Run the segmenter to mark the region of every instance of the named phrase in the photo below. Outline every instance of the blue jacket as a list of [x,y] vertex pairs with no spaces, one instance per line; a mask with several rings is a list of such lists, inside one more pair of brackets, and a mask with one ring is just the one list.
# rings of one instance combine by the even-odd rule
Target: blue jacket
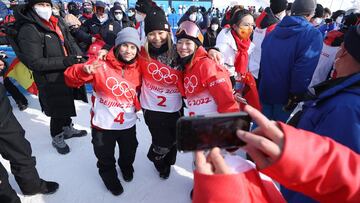
[[313,27],[304,17],[296,16],[287,16],[282,20],[270,34],[266,36],[262,44],[262,50],[260,66],[260,76],[259,94],[261,102],[269,104],[286,104],[291,95],[303,95],[306,91],[318,62],[322,48],[323,42],[323,37],[319,30]]
[[[303,129],[322,135],[329,137],[342,144],[350,148],[360,154],[360,73],[358,73],[349,77],[344,81],[322,92],[316,99],[306,102],[303,107],[303,113],[297,127]],[[282,192],[289,203],[304,203],[317,202],[299,193],[298,193],[282,188]]]

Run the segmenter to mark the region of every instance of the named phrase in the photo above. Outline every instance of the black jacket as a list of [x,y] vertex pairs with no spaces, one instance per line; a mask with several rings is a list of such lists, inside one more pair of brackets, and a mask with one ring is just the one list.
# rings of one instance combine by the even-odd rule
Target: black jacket
[[206,32],[204,36],[204,40],[203,44],[204,48],[206,48],[215,47],[216,43],[216,39],[218,35],[222,29],[220,27],[216,30],[218,31],[214,31],[210,28],[212,27],[209,27]]
[[10,102],[6,94],[6,90],[3,84],[1,82],[0,85],[0,127],[4,127],[3,126],[7,121],[9,117],[10,116],[12,111],[12,106],[11,108]]
[[[74,101],[74,89],[67,87],[64,78],[64,72],[67,67],[64,63],[65,55],[62,43],[63,43],[69,55],[82,55],[82,52],[75,42],[66,26],[63,23],[63,21],[59,20],[58,25],[64,37],[64,42],[62,42],[57,33],[49,29],[40,19],[33,10],[25,6],[20,6],[15,14],[16,22],[18,28],[18,32],[16,41],[21,53],[20,59],[27,67],[33,71],[34,79],[39,91],[39,98],[42,109],[48,117],[65,117],[76,116]],[[83,100],[86,101],[86,95],[83,88],[80,94]]]

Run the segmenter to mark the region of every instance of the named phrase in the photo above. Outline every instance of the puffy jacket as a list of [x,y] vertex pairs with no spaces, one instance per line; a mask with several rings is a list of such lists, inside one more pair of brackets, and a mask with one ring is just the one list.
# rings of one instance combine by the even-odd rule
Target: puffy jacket
[[252,42],[254,43],[255,47],[253,52],[250,57],[249,64],[249,69],[255,78],[258,78],[259,71],[260,67],[261,53],[261,46],[264,39],[266,35],[273,31],[276,25],[279,21],[275,16],[272,11],[269,7],[267,7],[256,20],[256,27],[253,34],[253,38]]
[[[278,123],[280,126],[285,136],[282,155],[275,163],[260,171],[285,186],[308,195],[321,202],[334,203],[344,202],[345,203],[358,203],[360,198],[360,167],[360,155],[346,147],[326,137],[323,137],[307,131],[299,130],[282,123]],[[241,174],[207,176],[199,173],[194,173],[194,191],[202,191],[199,196],[194,192],[194,196],[198,202],[240,202],[248,196],[247,192],[240,196],[243,182],[237,180],[241,179]],[[276,193],[270,193],[272,199]],[[269,195],[263,191],[262,195]],[[341,135],[346,136],[346,132]],[[271,201],[275,203],[281,201]]]
[[[18,7],[15,13],[16,23],[20,27],[17,36],[17,43],[21,52],[21,57],[18,56],[27,67],[33,71],[34,79],[39,91],[39,98],[42,109],[48,117],[68,117],[76,115],[75,111],[74,100],[75,91],[79,93],[84,101],[87,99],[85,89],[75,90],[66,86],[64,79],[64,72],[67,67],[64,63],[65,55],[83,55],[80,49],[76,44],[69,31],[63,23],[52,15],[50,21],[56,22],[64,38],[63,44],[58,34],[43,23],[33,10],[27,7],[27,5],[23,5]],[[65,46],[67,53],[63,50]]]
[[302,96],[306,91],[318,62],[322,48],[322,43],[323,39],[321,33],[310,24],[304,17],[296,16],[286,16],[264,40],[262,44],[262,50],[261,54],[259,95],[262,102],[269,104],[285,104],[291,95]]
[[0,128],[4,127],[3,126],[7,121],[12,112],[12,108],[10,104],[10,102],[6,94],[6,90],[4,85],[1,82],[0,85]]
[[[321,84],[323,85],[329,83],[334,84],[322,91],[317,97],[316,99],[305,102],[302,115],[297,126],[299,128],[329,137],[337,142],[346,146],[358,153],[360,153],[360,87],[360,73],[344,78],[340,78],[335,81],[328,81]],[[289,202],[314,202],[300,193],[298,193],[284,189],[283,189],[283,193]],[[299,152],[299,156],[303,156],[303,152]],[[315,90],[320,89],[319,85]],[[335,176],[334,180],[340,176]],[[350,164],[345,165],[350,167]],[[359,181],[354,181],[354,183]],[[360,179],[352,179],[356,180]]]

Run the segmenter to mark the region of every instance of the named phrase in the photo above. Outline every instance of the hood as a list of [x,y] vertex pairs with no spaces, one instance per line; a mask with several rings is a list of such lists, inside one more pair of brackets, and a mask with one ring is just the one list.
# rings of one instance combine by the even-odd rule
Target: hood
[[40,18],[35,12],[32,8],[29,8],[26,4],[24,5],[20,5],[17,10],[15,10],[14,16],[16,20],[17,28],[19,28],[24,24],[28,23],[35,24],[45,30],[50,31],[52,31],[46,25],[42,23]]
[[343,82],[339,83],[339,84],[332,87],[320,94],[318,98],[318,101],[326,98],[331,97],[339,92],[348,92],[359,95],[360,97],[360,73],[356,73],[343,79]]
[[276,27],[274,31],[273,31],[275,36],[279,38],[283,38],[284,39],[289,38],[305,30],[313,29],[311,28],[313,27],[304,17],[298,16],[286,16]]
[[270,8],[271,7],[267,7],[256,20],[256,27],[261,28],[259,29],[264,29],[270,26],[279,22],[279,19],[277,19]]
[[126,64],[118,60],[114,53],[114,48],[112,48],[108,53],[106,56],[106,61],[113,67],[111,68],[120,69],[126,69],[135,68],[137,65],[137,60],[135,60],[135,62],[131,64]]

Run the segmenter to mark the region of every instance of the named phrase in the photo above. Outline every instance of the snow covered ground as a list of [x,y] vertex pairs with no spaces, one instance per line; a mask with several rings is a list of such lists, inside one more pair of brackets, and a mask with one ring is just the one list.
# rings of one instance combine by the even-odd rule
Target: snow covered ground
[[76,102],[77,114],[79,115],[73,119],[76,128],[88,130],[88,136],[80,138],[74,138],[66,141],[70,148],[70,153],[66,155],[59,155],[51,145],[51,139],[49,129],[49,118],[42,113],[37,98],[28,95],[29,104],[29,108],[22,112],[18,110],[12,98],[10,98],[12,105],[14,108],[13,112],[26,131],[26,137],[30,142],[32,147],[33,153],[37,160],[37,168],[41,178],[56,181],[60,184],[60,188],[55,194],[47,195],[23,196],[10,171],[9,163],[1,158],[1,162],[8,171],[10,183],[20,197],[23,203],[108,203],[115,202],[136,203],[147,202],[166,203],[170,202],[175,203],[182,203],[191,202],[189,195],[193,183],[192,168],[192,158],[191,154],[178,154],[176,165],[172,167],[171,175],[168,180],[164,180],[160,179],[152,164],[146,157],[147,151],[151,141],[149,132],[143,118],[137,123],[137,137],[139,144],[134,165],[135,170],[133,182],[128,183],[122,180],[121,174],[118,167],[119,176],[124,188],[124,193],[119,196],[114,196],[106,189],[97,172],[96,163],[96,159],[93,153],[89,124],[90,120],[89,111],[91,105],[80,102]]

